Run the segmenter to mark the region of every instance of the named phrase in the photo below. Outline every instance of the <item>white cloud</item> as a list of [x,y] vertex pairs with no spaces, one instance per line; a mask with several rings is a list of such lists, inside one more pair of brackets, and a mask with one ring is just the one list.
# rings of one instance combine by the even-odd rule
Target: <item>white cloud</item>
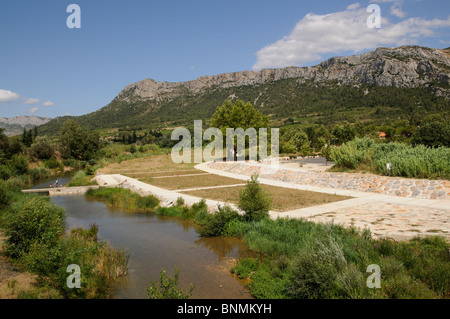
[[40,100],[36,98],[29,98],[27,99],[22,103],[29,105],[27,104],[36,104],[40,102]]
[[46,101],[41,104],[44,106],[54,106],[54,102],[50,101]]
[[344,11],[321,15],[309,13],[299,21],[292,32],[278,41],[263,48],[256,53],[257,60],[252,69],[273,68],[291,66],[299,66],[322,59],[325,54],[336,54],[351,51],[356,53],[382,46],[397,46],[411,44],[417,44],[421,37],[436,36],[435,29],[450,26],[450,17],[446,20],[435,19],[427,20],[420,18],[409,18],[396,24],[391,22],[381,13],[381,29],[367,27],[367,19],[373,13],[367,12],[367,8],[362,8],[353,3]]
[[400,2],[396,2],[390,9],[390,13],[393,15],[398,17],[399,18],[404,18],[406,15],[407,14],[403,11],[402,11]]
[[29,108],[28,113],[33,114],[39,111],[39,108],[37,107],[35,107],[30,109]]
[[8,103],[19,98],[20,96],[20,95],[11,91],[7,90],[0,89],[0,103]]

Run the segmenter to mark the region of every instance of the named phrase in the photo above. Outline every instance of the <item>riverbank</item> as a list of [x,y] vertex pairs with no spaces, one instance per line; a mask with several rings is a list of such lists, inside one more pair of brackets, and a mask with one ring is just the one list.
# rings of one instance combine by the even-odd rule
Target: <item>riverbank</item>
[[[235,237],[243,239],[249,248],[259,256],[240,259],[236,266],[232,268],[232,272],[248,283],[247,286],[254,297],[263,299],[292,298],[384,299],[403,298],[423,299],[448,298],[450,293],[450,266],[448,252],[450,247],[443,237],[431,236],[424,238],[415,238],[409,241],[398,242],[388,239],[373,239],[369,230],[363,231],[354,227],[345,227],[331,223],[316,223],[300,219],[276,219],[264,218],[260,220],[250,221],[228,206],[216,208],[212,214],[205,200],[189,205],[178,199],[177,202],[157,209],[157,214],[191,220],[199,225],[198,233],[205,237]],[[382,277],[381,289],[372,289],[366,283],[369,275],[366,269],[371,265],[378,265],[382,270]],[[119,176],[108,177],[117,181],[121,180],[120,187],[131,187],[136,181],[122,180]],[[153,187],[141,189],[149,191]],[[101,180],[106,181],[104,175]]]
[[[117,279],[127,273],[127,257],[125,253],[98,239],[97,235],[98,229],[96,225],[90,225],[88,229],[76,228],[67,233],[64,209],[52,203],[48,197],[20,193],[20,189],[23,185],[11,185],[7,182],[0,181],[0,199],[1,197],[0,224],[2,234],[2,288],[6,280],[6,293],[12,297],[37,299],[41,298],[108,298],[113,284]],[[83,283],[80,289],[70,289],[67,285],[67,265],[75,264],[80,267],[83,277]]]

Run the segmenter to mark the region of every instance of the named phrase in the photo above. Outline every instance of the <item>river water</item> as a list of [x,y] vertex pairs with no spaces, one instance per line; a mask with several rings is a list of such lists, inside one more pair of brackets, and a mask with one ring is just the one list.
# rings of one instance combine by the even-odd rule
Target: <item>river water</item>
[[[147,297],[146,288],[152,281],[158,282],[161,270],[165,269],[169,275],[173,275],[175,266],[179,268],[179,285],[184,291],[188,291],[190,283],[194,284],[193,298],[221,299],[225,298],[234,299],[252,298],[242,284],[235,276],[230,273],[230,266],[234,259],[252,255],[242,240],[234,238],[201,238],[196,232],[194,226],[191,222],[149,213],[107,208],[103,202],[88,199],[78,195],[51,197],[54,203],[65,208],[67,217],[66,221],[69,229],[75,227],[88,227],[95,222],[99,227],[99,239],[108,242],[116,248],[123,249],[129,254],[128,275],[119,281],[112,298],[129,299],[127,298],[139,299]],[[36,184],[34,188],[46,187],[54,182],[55,178]],[[64,185],[69,181],[71,177],[59,177],[58,181]]]

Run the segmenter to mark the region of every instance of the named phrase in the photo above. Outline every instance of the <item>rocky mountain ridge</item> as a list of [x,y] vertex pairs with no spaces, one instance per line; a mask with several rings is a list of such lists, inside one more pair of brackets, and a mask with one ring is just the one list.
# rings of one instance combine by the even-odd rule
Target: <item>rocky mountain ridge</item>
[[336,81],[340,85],[357,84],[371,84],[381,86],[408,87],[407,88],[442,84],[436,87],[435,95],[450,98],[450,91],[447,87],[450,83],[450,48],[444,50],[413,46],[404,46],[396,48],[377,48],[376,50],[358,55],[331,58],[315,66],[309,67],[289,67],[278,69],[265,69],[258,71],[245,71],[221,74],[212,76],[203,76],[195,80],[184,82],[160,82],[150,79],[146,79],[126,86],[115,99],[127,101],[133,97],[152,100],[171,99],[179,96],[187,92],[191,94],[198,94],[212,87],[226,88],[253,85],[286,79],[296,78],[299,84],[311,81],[318,83],[326,81]]
[[17,116],[9,118],[0,117],[0,127],[5,128],[5,134],[9,136],[17,135],[22,133],[24,128],[29,130],[35,126],[39,126],[49,122],[51,118],[32,116]]

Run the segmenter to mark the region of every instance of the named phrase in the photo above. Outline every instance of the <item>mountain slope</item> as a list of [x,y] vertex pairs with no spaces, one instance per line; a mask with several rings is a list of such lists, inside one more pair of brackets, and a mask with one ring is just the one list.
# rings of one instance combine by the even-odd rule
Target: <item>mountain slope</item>
[[[450,49],[441,50],[414,46],[406,46],[397,48],[381,48],[359,55],[332,58],[312,67],[290,67],[279,69],[266,69],[259,71],[247,71],[208,76],[204,76],[188,82],[160,82],[148,79],[126,86],[111,103],[97,111],[75,119],[89,128],[108,128],[130,126],[155,126],[163,124],[187,124],[194,119],[206,119],[210,117],[217,106],[222,104],[223,100],[237,98],[251,102],[265,114],[270,114],[273,120],[294,117],[314,123],[339,121],[349,116],[350,120],[383,117],[421,116],[428,113],[447,114],[449,109],[450,89]],[[44,131],[54,132],[65,118],[58,118],[41,127]]]
[[17,116],[12,118],[6,118],[0,117],[0,127],[5,128],[5,134],[9,136],[17,135],[22,133],[24,128],[28,130],[29,129],[34,128],[34,126],[39,126],[44,124],[50,121],[50,118],[33,116]]

